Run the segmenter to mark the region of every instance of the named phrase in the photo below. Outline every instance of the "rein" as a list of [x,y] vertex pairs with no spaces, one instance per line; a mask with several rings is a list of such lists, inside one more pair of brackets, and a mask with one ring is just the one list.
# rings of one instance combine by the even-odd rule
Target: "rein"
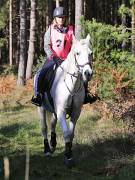
[[[71,96],[73,96],[77,94],[82,88],[84,86],[81,86],[81,81],[80,84],[77,90],[72,93],[66,82],[65,78],[64,80],[65,84],[68,90],[69,91]],[[72,75],[71,78],[71,79],[73,83]]]
[[71,74],[71,73],[67,71],[66,72],[62,66],[61,68],[61,64],[59,67],[65,72],[70,75],[76,78],[78,77],[78,74],[75,73]]
[[[82,65],[79,65],[76,59],[76,57],[74,54],[75,62],[75,66],[77,67],[78,71],[77,75],[74,71],[74,73],[69,73],[71,72],[65,71],[65,69],[60,65],[59,67],[69,75],[71,76],[71,80],[73,84],[73,77],[77,79],[78,77],[78,73],[81,72],[81,68],[90,63],[86,63]],[[67,83],[66,82],[65,78],[64,80],[65,84],[67,88],[70,93],[71,96],[73,96],[79,92],[83,87],[81,84],[81,81],[80,83],[78,88],[76,88],[78,89],[73,92],[71,91]],[[83,76],[80,76],[80,80],[81,78]]]
[[73,85],[73,77],[77,79],[78,77],[79,72],[80,74],[80,83],[78,88],[76,88],[78,89],[72,92],[69,87],[67,83],[66,84],[66,80],[64,77],[64,82],[71,96],[73,96],[77,94],[83,87],[81,81],[82,77],[81,72],[82,74],[82,69],[85,65],[89,65],[89,62],[85,63],[81,65],[78,63],[77,59],[75,54],[74,53],[75,66],[77,67],[78,71],[77,73],[73,72],[75,73],[71,73],[67,71],[65,71],[65,69],[60,65],[59,67],[65,72],[69,75],[71,76],[71,80]]

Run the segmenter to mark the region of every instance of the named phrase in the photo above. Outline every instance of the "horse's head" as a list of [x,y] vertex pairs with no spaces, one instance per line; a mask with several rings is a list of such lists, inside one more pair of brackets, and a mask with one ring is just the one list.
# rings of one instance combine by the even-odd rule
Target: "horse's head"
[[82,75],[83,81],[87,82],[91,79],[93,71],[92,73],[92,51],[90,47],[90,35],[87,35],[86,39],[82,39],[79,41],[76,40],[74,36],[73,39],[73,45],[74,49],[75,63],[77,68],[78,68]]

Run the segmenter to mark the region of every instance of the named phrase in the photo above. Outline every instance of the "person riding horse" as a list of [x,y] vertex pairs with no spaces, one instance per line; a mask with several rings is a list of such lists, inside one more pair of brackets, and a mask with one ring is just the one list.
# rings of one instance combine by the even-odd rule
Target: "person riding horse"
[[[72,40],[74,32],[73,30],[73,26],[71,25],[67,25],[66,23],[67,13],[66,13],[64,8],[62,7],[56,7],[54,10],[53,14],[53,18],[54,18],[52,23],[49,27],[47,31],[44,36],[44,50],[47,56],[47,58],[43,66],[36,72],[35,76],[34,91],[35,95],[33,96],[31,100],[32,104],[39,106],[43,105],[42,104],[42,101],[44,90],[45,92],[43,84],[45,75],[48,68],[53,68],[54,64],[60,64],[66,59],[68,54],[69,54],[72,44]],[[84,104],[88,103],[92,103],[96,101],[98,97],[92,96],[88,93],[87,86],[88,88],[88,83],[86,83],[85,85],[84,83],[85,91],[85,97]]]

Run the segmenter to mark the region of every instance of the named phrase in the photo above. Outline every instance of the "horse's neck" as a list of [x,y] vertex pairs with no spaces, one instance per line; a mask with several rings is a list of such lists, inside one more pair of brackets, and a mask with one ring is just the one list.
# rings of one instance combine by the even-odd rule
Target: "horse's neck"
[[70,74],[74,74],[78,75],[78,69],[75,64],[75,59],[73,54],[71,53],[73,52],[70,52],[67,58],[62,65],[63,65],[64,71]]
[[62,67],[64,71],[64,79],[66,83],[69,87],[71,91],[75,91],[73,90],[79,89],[80,86],[82,86],[81,77],[79,73],[78,69],[75,64],[75,59],[73,54],[71,53],[70,52],[66,60],[62,63]]

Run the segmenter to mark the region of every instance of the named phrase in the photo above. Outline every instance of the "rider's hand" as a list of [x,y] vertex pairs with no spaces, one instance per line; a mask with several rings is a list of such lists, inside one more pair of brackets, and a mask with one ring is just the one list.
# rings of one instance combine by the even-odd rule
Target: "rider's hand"
[[58,58],[60,57],[54,56],[53,55],[53,60],[56,64],[58,66],[62,63],[62,59]]

